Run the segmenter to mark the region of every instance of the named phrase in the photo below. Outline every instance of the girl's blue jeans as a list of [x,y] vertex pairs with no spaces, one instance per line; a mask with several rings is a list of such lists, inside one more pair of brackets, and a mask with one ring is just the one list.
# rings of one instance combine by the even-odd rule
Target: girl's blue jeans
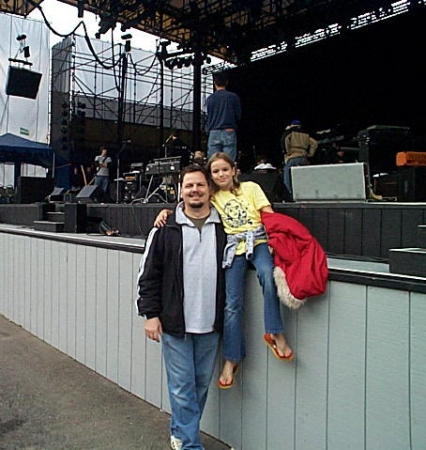
[[[226,281],[226,299],[224,321],[223,348],[223,353],[224,359],[238,363],[244,358],[246,353],[243,329],[244,296],[245,286],[245,279],[248,263],[244,255],[235,256],[231,267],[227,269],[225,273]],[[280,311],[280,306],[273,277],[273,259],[266,243],[262,243],[255,246],[251,262],[255,267],[257,276],[262,288],[264,300],[264,324],[266,333],[283,333],[283,324]]]

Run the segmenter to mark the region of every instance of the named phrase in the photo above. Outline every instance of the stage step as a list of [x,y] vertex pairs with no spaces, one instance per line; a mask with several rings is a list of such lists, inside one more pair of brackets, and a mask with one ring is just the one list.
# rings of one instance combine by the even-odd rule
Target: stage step
[[55,205],[55,211],[58,212],[64,212],[65,210],[65,203],[61,202],[56,202]]
[[426,249],[426,225],[418,225],[417,228],[417,243],[418,247]]
[[60,212],[57,211],[53,212],[48,212],[47,215],[47,220],[51,222],[55,222],[64,223],[65,220],[64,219],[65,214],[64,212]]
[[56,232],[63,232],[64,228],[64,223],[62,222],[41,221],[40,221],[35,221],[33,222],[34,226],[34,229],[39,231]]
[[426,277],[426,248],[406,248],[402,249],[389,249],[389,269],[391,273],[395,273],[422,277]]

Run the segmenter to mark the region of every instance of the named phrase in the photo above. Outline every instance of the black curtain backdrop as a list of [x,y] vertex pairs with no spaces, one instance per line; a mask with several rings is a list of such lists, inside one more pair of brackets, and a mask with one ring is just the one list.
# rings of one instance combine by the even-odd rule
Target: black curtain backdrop
[[230,89],[238,93],[242,100],[243,116],[239,133],[239,149],[242,153],[241,164],[246,168],[252,166],[255,155],[265,154],[276,164],[281,164],[280,137],[286,125],[293,119],[299,119],[311,132],[337,126],[348,135],[354,135],[361,129],[374,124],[410,126],[415,136],[426,136],[426,104],[425,100],[426,68],[425,58],[426,38],[426,13],[402,14],[395,18],[335,37],[241,67],[230,71]]

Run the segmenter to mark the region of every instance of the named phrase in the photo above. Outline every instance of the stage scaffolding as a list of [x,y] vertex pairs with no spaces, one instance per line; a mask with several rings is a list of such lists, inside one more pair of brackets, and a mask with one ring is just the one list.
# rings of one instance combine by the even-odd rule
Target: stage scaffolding
[[[51,131],[52,145],[69,161],[73,160],[72,153],[76,147],[92,146],[92,151],[101,142],[89,142],[93,136],[87,128],[89,123],[96,121],[103,130],[103,139],[114,143],[116,129],[112,125],[119,121],[120,112],[119,97],[121,87],[123,92],[123,105],[122,118],[126,132],[121,136],[123,140],[136,142],[142,128],[161,129],[166,130],[165,134],[160,134],[167,138],[170,129],[181,130],[188,134],[192,129],[193,67],[184,67],[171,70],[166,67],[162,70],[160,62],[154,53],[138,49],[125,53],[124,45],[97,40],[91,41],[96,53],[96,57],[90,52],[85,38],[75,35],[65,39],[52,48],[52,104]],[[205,74],[202,78],[202,104],[212,91],[211,77]],[[139,142],[139,146],[161,146],[161,142],[153,142],[152,137],[144,142]],[[122,73],[123,53],[127,59],[127,71],[123,81]],[[86,138],[86,143],[82,143],[82,133]],[[115,141],[118,148],[120,142]]]

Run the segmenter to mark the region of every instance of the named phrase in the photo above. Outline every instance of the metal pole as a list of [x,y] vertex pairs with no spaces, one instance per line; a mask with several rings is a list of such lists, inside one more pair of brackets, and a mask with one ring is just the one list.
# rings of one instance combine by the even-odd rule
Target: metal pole
[[202,55],[200,50],[196,50],[194,54],[194,60],[193,67],[194,65],[193,80],[193,122],[192,145],[192,151],[195,151],[201,148],[201,84],[202,76],[201,69],[203,60]]
[[[164,63],[163,58],[159,58],[160,64],[160,121],[159,128],[160,126],[159,145],[160,149],[164,150],[165,153],[166,149],[165,151],[164,134]],[[163,155],[167,157],[167,154]]]
[[121,66],[120,75],[121,75],[119,96],[118,109],[117,136],[117,159],[116,182],[116,203],[120,202],[119,190],[120,182],[119,180],[120,176],[120,159],[121,153],[124,147],[123,143],[124,125],[124,108],[126,89],[126,77],[127,73],[128,63],[127,53],[124,51],[121,55]]
[[126,79],[128,64],[127,54],[124,51],[121,56],[121,60],[120,75],[121,75],[118,108],[117,138],[117,148],[120,149],[122,144],[123,139],[124,123],[124,108],[126,89]]

